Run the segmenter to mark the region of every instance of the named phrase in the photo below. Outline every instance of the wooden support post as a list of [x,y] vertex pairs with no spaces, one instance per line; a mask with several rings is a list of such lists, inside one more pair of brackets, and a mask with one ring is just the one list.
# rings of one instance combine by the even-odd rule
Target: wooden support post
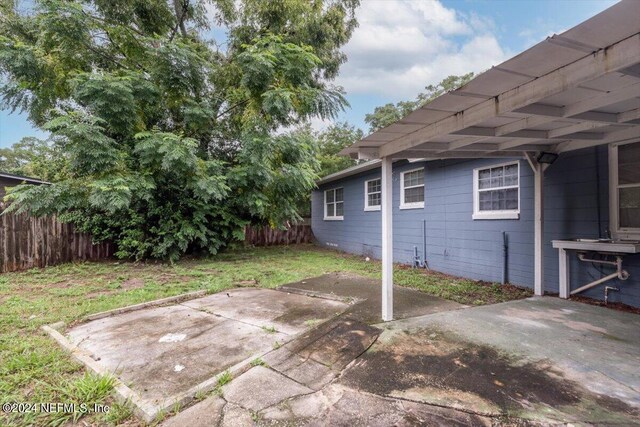
[[388,321],[393,320],[393,227],[392,212],[393,208],[392,181],[392,157],[386,157],[382,159],[382,172],[381,177],[382,197],[381,199],[382,207],[381,211],[382,215],[382,317],[383,321]]
[[535,186],[534,207],[535,227],[534,238],[535,242],[534,249],[534,293],[539,296],[544,295],[544,286],[543,282],[544,266],[543,239],[544,241],[544,204],[543,200],[544,178],[544,171],[541,164],[537,164],[537,169],[535,173]]
[[569,252],[562,248],[558,248],[559,256],[559,297],[565,299],[569,298],[570,288],[570,280],[569,282],[570,275]]
[[539,164],[532,153],[524,153],[534,173],[534,294],[538,296],[544,295],[544,284],[543,280],[544,270],[544,253],[543,249],[544,233],[544,178],[544,171],[548,165]]

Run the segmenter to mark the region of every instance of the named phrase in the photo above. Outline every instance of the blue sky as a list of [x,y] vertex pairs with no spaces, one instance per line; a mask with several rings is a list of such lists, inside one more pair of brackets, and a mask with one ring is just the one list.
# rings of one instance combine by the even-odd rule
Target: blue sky
[[[560,33],[614,4],[616,0],[445,0],[437,1],[363,0],[357,14],[360,25],[344,49],[350,59],[342,68],[336,83],[344,87],[351,106],[340,118],[367,130],[363,117],[378,105],[412,98],[428,84],[435,84],[448,75],[482,71],[505,60],[554,33]],[[45,137],[46,133],[32,126],[24,114],[0,110],[0,147],[10,146],[25,136]],[[327,123],[313,122],[315,128],[323,128]]]

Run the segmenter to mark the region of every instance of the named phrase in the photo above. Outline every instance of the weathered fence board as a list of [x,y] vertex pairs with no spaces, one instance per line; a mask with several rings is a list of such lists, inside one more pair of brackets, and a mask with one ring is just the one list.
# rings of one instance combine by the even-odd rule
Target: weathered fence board
[[[108,243],[93,244],[91,235],[77,232],[71,224],[65,224],[58,221],[55,216],[38,218],[32,217],[27,214],[9,214],[0,215],[0,273],[23,270],[35,267],[43,267],[78,260],[97,260],[112,257],[114,250],[113,244]],[[2,203],[0,204],[0,213],[3,209]]]
[[272,228],[268,226],[247,226],[245,229],[245,244],[249,245],[260,246],[286,245],[290,244],[311,243],[313,240],[313,233],[310,225],[306,224],[292,225],[284,230]]

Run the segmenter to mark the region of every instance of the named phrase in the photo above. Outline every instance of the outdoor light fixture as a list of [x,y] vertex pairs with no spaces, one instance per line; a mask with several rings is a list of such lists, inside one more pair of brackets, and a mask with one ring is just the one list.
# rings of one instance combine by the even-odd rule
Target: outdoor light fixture
[[547,152],[540,152],[537,157],[537,161],[538,163],[547,164],[551,164],[555,162],[559,155],[557,153]]

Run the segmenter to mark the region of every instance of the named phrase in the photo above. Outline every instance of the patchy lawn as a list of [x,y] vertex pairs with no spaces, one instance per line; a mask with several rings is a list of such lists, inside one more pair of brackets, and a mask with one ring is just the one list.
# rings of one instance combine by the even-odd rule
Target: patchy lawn
[[[38,328],[42,325],[60,321],[72,323],[88,314],[201,289],[214,293],[235,286],[276,287],[280,285],[331,272],[349,272],[371,277],[380,277],[380,263],[307,245],[241,250],[203,259],[187,259],[173,265],[154,263],[105,262],[72,264],[0,275],[0,399],[3,403],[14,402],[98,403],[112,405],[109,414],[87,414],[82,421],[99,425],[138,425],[128,409],[110,400],[111,381],[89,375]],[[480,282],[402,267],[395,269],[394,280],[396,284],[421,290],[426,293],[463,303],[476,305],[506,301],[530,296],[532,292],[515,287]],[[25,414],[0,414],[0,425],[61,425],[73,420],[73,414],[49,414],[30,412]]]

